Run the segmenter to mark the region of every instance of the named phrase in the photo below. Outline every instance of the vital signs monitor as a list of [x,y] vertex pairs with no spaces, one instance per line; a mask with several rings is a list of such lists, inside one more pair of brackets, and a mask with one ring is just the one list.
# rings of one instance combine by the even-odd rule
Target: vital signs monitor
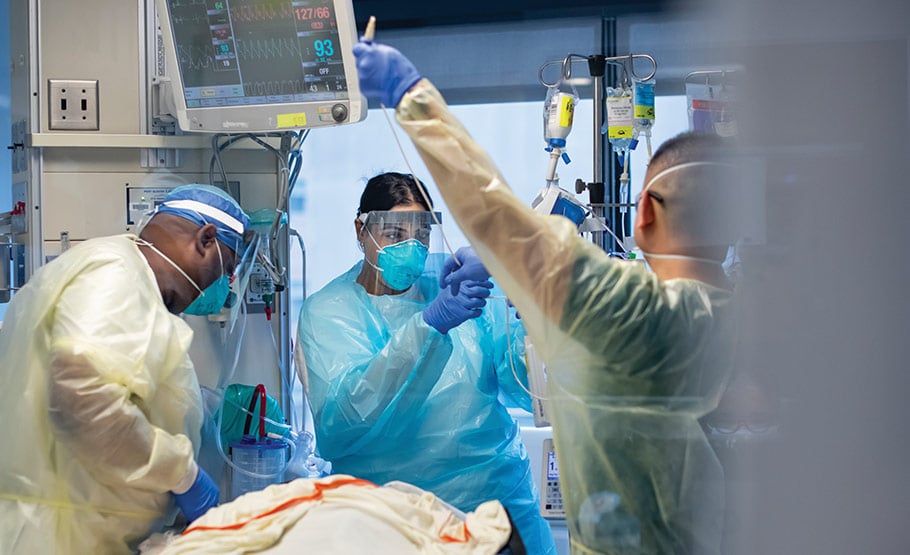
[[356,28],[351,0],[157,0],[158,19],[169,76],[173,85],[176,116],[179,127],[185,131],[234,133],[279,131],[354,123],[366,117],[367,101],[360,93],[352,47],[356,40]]

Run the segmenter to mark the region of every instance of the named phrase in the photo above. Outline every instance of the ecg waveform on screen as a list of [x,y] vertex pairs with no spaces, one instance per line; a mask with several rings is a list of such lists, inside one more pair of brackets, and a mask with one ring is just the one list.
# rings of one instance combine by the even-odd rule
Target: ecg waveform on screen
[[178,59],[180,66],[186,70],[196,72],[204,70],[211,70],[216,69],[215,65],[216,63],[212,53],[211,47],[195,45],[178,46],[177,51]]
[[300,78],[299,80],[282,80],[245,82],[243,86],[245,96],[271,96],[295,94],[305,92],[305,82]]
[[199,14],[191,16],[174,16],[173,19],[174,24],[179,25],[207,25],[209,21],[207,15],[197,15]]
[[[292,59],[296,61],[300,59],[300,47],[296,39],[284,38],[275,38],[264,40],[251,40],[237,41],[237,49],[238,59],[243,62],[258,61],[271,61]],[[211,47],[207,45],[183,45],[178,47],[177,52],[180,64],[185,70],[194,71],[222,69],[213,57]]]
[[254,60],[252,61],[265,60],[273,60],[283,58],[292,57],[299,60],[300,56],[300,47],[296,38],[286,38],[257,39],[249,40],[236,40],[238,57],[241,61]]
[[250,22],[271,21],[277,20],[286,21],[293,21],[294,13],[290,5],[282,2],[280,5],[276,3],[269,3],[265,5],[258,3],[251,5],[237,5],[233,2],[230,9],[231,18],[235,23],[242,22],[246,23]]

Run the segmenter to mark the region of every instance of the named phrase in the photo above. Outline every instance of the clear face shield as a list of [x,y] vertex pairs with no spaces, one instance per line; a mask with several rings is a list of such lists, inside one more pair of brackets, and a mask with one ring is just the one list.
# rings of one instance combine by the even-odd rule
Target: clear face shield
[[358,239],[364,253],[364,267],[358,280],[370,293],[375,295],[396,294],[410,290],[417,281],[426,282],[421,276],[430,277],[438,281],[438,276],[445,258],[442,236],[438,228],[442,220],[441,213],[422,210],[392,210],[388,211],[374,211],[358,216]]
[[235,261],[233,269],[229,278],[230,291],[224,303],[224,310],[229,311],[229,332],[232,331],[236,322],[248,288],[250,278],[261,242],[261,236],[258,232],[248,228],[244,233],[242,242],[236,245],[236,250],[234,251]]

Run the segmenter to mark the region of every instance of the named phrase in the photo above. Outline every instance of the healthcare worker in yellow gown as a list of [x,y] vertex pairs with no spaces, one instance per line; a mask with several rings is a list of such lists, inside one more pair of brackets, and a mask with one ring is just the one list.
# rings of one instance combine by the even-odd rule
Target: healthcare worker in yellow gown
[[193,333],[178,313],[206,314],[220,311],[228,292],[227,282],[249,220],[234,200],[213,186],[183,186],[172,191],[140,234],[96,238],[81,242],[38,270],[12,300],[0,331],[0,411],[5,425],[0,426],[0,554],[98,554],[131,553],[141,539],[176,516],[175,504],[190,522],[218,502],[218,487],[195,461],[203,415],[200,389],[187,353]]
[[[573,553],[719,553],[723,518],[723,473],[697,419],[716,407],[732,363],[732,291],[722,265],[728,244],[736,239],[736,183],[717,137],[683,135],[665,143],[655,154],[647,171],[634,225],[635,238],[649,265],[614,259],[582,237],[566,217],[537,215],[514,195],[491,160],[450,112],[439,93],[399,51],[387,46],[363,40],[354,47],[362,91],[396,111],[397,121],[412,139],[437,184],[450,211],[482,261],[515,306],[534,345],[547,367],[549,404]],[[448,278],[453,291],[472,274],[467,267]]]

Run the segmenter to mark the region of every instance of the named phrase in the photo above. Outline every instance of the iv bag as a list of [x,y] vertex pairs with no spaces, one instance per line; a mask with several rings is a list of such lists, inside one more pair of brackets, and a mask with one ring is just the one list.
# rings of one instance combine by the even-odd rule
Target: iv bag
[[574,86],[570,86],[573,92],[569,93],[560,90],[559,86],[548,87],[543,113],[544,139],[548,146],[565,146],[565,140],[572,130],[575,104],[578,100],[578,94]]
[[607,88],[606,107],[607,121],[605,125],[608,139],[615,151],[621,151],[629,148],[633,139],[634,117],[634,107],[632,90],[626,87]]
[[738,126],[734,111],[735,97],[735,91],[733,87],[725,84],[719,87],[714,85],[702,83],[686,83],[686,91],[690,131],[714,133],[722,137],[732,137],[738,135]]
[[655,119],[655,102],[654,89],[655,83],[653,79],[648,81],[634,81],[633,86],[634,126],[637,131],[643,131],[648,130],[654,125]]

